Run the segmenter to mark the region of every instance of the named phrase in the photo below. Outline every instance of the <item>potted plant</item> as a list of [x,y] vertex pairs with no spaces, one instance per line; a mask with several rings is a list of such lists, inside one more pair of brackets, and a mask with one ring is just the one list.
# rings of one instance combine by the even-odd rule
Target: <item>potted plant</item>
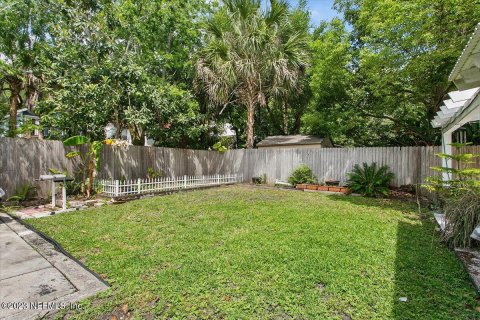
[[296,185],[297,189],[301,189],[316,190],[317,179],[310,168],[303,164],[294,170],[288,179],[288,182],[292,185]]

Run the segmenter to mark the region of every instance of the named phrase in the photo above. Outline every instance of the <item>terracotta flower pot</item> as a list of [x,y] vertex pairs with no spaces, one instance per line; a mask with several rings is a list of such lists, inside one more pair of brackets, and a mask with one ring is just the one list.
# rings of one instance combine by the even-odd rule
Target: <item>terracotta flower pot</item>
[[306,188],[306,184],[297,184],[296,187],[296,189],[298,189],[302,190]]
[[341,192],[341,188],[339,187],[328,187],[328,190],[332,192]]
[[306,189],[311,190],[317,190],[317,185],[308,185],[307,184]]
[[318,185],[317,190],[322,191],[328,191],[329,189],[329,187],[327,186],[319,186]]

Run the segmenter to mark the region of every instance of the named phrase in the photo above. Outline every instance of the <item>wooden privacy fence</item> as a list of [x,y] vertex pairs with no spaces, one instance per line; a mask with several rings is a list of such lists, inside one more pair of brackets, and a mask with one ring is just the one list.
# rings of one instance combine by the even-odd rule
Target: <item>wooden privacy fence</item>
[[197,176],[199,177],[185,175],[181,177],[164,177],[149,179],[151,178],[143,179],[139,178],[135,180],[107,180],[101,179],[96,182],[100,188],[102,194],[114,197],[129,195],[133,195],[169,191],[207,187],[224,185],[237,183],[242,181],[242,177],[235,175],[224,175],[216,174],[218,175],[204,176]]
[[[265,175],[268,183],[273,183],[277,180],[285,181],[294,169],[301,164],[307,164],[321,181],[330,179],[339,180],[342,184],[346,182],[347,176],[355,164],[375,162],[388,165],[395,174],[392,186],[420,183],[428,176],[439,174],[430,167],[442,165],[440,159],[434,155],[441,151],[439,146],[421,147],[378,147],[356,148],[278,149],[229,150],[223,154],[216,151],[196,150],[168,148],[131,146],[125,149],[117,147],[104,146],[101,153],[101,163],[97,178],[102,179],[127,180],[148,178],[150,171],[160,172],[163,178],[188,176],[235,175],[241,176],[243,182],[250,182],[252,177]],[[17,189],[26,184],[37,184],[40,196],[47,196],[49,191],[48,183],[33,181],[41,174],[49,173],[49,169],[64,170],[73,176],[79,168],[78,159],[70,160],[65,157],[66,152],[76,149],[72,147],[64,147],[60,141],[45,141],[33,139],[24,139],[0,138],[0,187],[6,191],[8,196],[14,195]],[[462,152],[480,153],[480,146],[470,146],[462,148]],[[480,165],[478,158],[476,166]]]

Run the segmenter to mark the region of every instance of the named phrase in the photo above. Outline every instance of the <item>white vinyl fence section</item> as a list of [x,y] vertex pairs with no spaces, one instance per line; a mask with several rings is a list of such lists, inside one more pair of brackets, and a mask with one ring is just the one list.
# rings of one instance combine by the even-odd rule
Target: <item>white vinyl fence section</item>
[[113,197],[142,194],[146,194],[153,193],[186,189],[190,189],[213,186],[232,184],[242,181],[242,177],[235,174],[229,175],[219,175],[201,176],[188,176],[168,178],[141,179],[120,181],[122,180],[99,180],[98,185],[101,189],[102,194]]

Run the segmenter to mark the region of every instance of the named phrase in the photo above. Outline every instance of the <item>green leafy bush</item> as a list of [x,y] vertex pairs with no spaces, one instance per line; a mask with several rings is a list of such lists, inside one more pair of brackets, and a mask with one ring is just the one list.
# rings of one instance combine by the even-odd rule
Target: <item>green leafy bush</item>
[[388,196],[390,181],[394,178],[394,174],[390,170],[388,166],[378,166],[374,161],[371,165],[364,163],[361,165],[355,165],[352,172],[348,173],[348,182],[347,182],[349,190],[354,193],[358,193],[364,196],[373,197]]
[[149,179],[154,179],[162,177],[162,175],[161,171],[155,171],[152,167],[148,167],[147,171],[147,175]]
[[[473,159],[479,157],[480,154],[463,153],[454,155],[443,154],[441,153],[436,155],[441,158],[452,160],[452,163],[457,163],[456,168],[442,167],[433,167],[432,169],[442,173],[449,173],[452,178],[448,181],[443,181],[441,175],[427,178],[426,182],[423,186],[428,190],[434,192],[437,198],[437,204],[445,215],[446,221],[445,231],[443,234],[443,239],[450,247],[469,247],[473,245],[473,240],[470,236],[475,228],[480,224],[480,182],[477,177],[480,177],[480,168],[473,168],[469,165],[474,163]],[[464,144],[451,144],[457,148],[465,145]]]
[[221,153],[223,153],[227,151],[228,149],[227,147],[223,145],[221,141],[216,142],[212,147],[215,150]]
[[310,168],[306,165],[303,164],[294,170],[288,180],[289,183],[295,186],[295,185],[304,183],[309,184],[313,184],[317,183],[317,179]]

